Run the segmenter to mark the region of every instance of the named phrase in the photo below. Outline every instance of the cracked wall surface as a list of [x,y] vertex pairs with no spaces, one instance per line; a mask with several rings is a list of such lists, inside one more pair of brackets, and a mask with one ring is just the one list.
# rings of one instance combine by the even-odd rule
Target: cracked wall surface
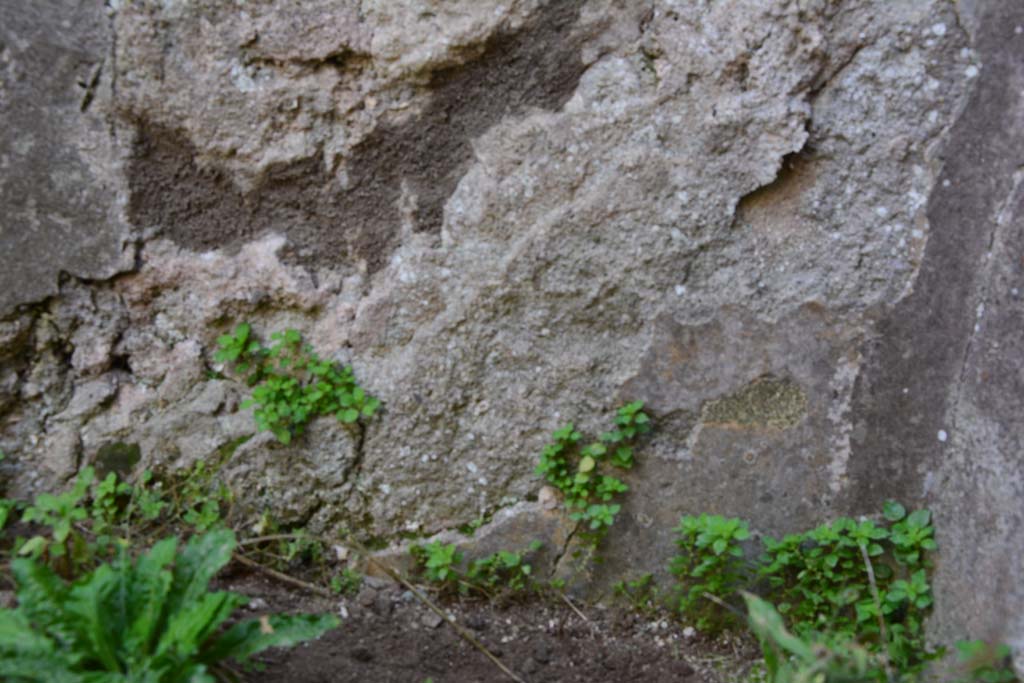
[[[219,460],[245,520],[269,511],[284,524],[355,528],[376,540],[445,533],[485,516],[478,546],[537,533],[564,551],[573,536],[532,470],[549,433],[568,420],[596,434],[620,402],[644,399],[659,426],[640,451],[612,551],[594,585],[629,571],[663,571],[678,515],[706,511],[747,517],[759,533],[791,532],[841,513],[874,513],[885,497],[934,504],[939,529],[995,528],[982,563],[1018,607],[1023,572],[1007,552],[1020,480],[1001,477],[995,512],[982,512],[986,477],[1014,470],[1021,434],[1013,413],[1021,363],[1011,337],[974,320],[987,316],[1012,329],[1021,264],[1013,256],[1019,161],[1021,20],[1005,4],[940,0],[512,1],[148,2],[82,5],[89,43],[88,106],[64,92],[75,70],[25,77],[63,19],[21,2],[3,38],[1,107],[19,134],[0,134],[4,174],[3,283],[0,317],[0,445],[11,457],[2,471],[12,491],[29,492],[66,480],[83,464],[138,453],[138,467],[179,468]],[[321,354],[349,364],[385,408],[360,431],[323,419],[287,448],[255,430],[244,387],[213,360],[215,339],[243,319],[264,337],[286,326],[298,327]],[[944,635],[966,624],[1020,637],[1023,627],[954,578],[952,558],[936,574],[948,596],[935,620]],[[43,206],[67,230],[55,238],[18,207]],[[76,162],[88,168],[61,185],[43,175]],[[33,135],[57,150],[49,157],[19,151]],[[948,530],[946,557],[957,557],[968,536]],[[992,397],[981,387],[994,373],[1006,384]]]

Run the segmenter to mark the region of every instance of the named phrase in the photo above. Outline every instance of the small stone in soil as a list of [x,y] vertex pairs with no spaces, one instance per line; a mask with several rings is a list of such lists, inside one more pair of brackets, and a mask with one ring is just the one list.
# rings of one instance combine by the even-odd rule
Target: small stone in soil
[[374,656],[372,652],[368,648],[360,646],[355,648],[351,651],[351,656],[353,660],[364,663],[367,663],[373,660]]
[[394,604],[390,596],[385,593],[381,593],[376,596],[373,604],[374,611],[381,616],[387,616],[393,611]]
[[368,608],[372,606],[377,598],[377,590],[369,586],[364,585],[360,590],[356,597],[356,601],[362,606]]
[[445,621],[440,616],[433,612],[429,612],[424,614],[421,620],[421,623],[428,628],[437,628]]
[[476,613],[470,613],[465,617],[464,622],[466,626],[476,631],[484,631],[487,627],[487,619],[482,614]]

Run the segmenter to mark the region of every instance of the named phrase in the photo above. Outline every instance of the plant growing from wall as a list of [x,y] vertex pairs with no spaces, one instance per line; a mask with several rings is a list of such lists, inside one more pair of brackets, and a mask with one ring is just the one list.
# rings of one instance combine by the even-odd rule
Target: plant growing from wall
[[220,626],[248,599],[231,592],[208,592],[209,581],[230,559],[236,543],[232,532],[224,530],[193,537],[179,552],[177,538],[164,539],[134,561],[123,547],[114,563],[102,565],[68,585],[44,566],[26,558],[11,563],[18,586],[18,608],[0,610],[0,679],[14,683],[104,682],[204,683],[235,678],[226,664],[231,660],[241,663],[268,647],[283,647],[316,637],[339,623],[334,616],[270,616],[239,622],[223,631]]
[[600,434],[599,440],[581,446],[582,435],[571,422],[553,433],[551,442],[543,449],[536,472],[563,494],[566,507],[572,518],[582,524],[582,535],[593,549],[607,533],[621,509],[621,505],[612,501],[628,490],[628,486],[609,472],[608,466],[628,471],[634,464],[634,446],[637,438],[650,430],[650,418],[642,411],[643,401],[635,401],[618,409],[613,430]]
[[255,406],[254,417],[260,430],[272,432],[281,443],[287,444],[302,434],[309,421],[317,416],[334,415],[341,423],[352,424],[373,416],[381,404],[379,399],[372,397],[356,382],[352,369],[320,358],[309,345],[303,344],[301,334],[293,328],[271,335],[272,345],[264,347],[252,336],[251,325],[241,322],[232,333],[217,338],[218,350],[213,357],[219,362],[230,363],[253,389],[253,397],[244,403],[243,407]]

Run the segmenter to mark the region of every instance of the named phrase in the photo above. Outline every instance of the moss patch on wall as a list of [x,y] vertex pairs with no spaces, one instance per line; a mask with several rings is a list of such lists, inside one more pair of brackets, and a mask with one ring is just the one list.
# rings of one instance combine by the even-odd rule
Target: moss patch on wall
[[708,424],[738,427],[767,427],[779,429],[786,429],[795,426],[807,412],[807,397],[801,388],[790,380],[768,375],[756,379],[736,393],[704,404],[703,411],[703,421]]

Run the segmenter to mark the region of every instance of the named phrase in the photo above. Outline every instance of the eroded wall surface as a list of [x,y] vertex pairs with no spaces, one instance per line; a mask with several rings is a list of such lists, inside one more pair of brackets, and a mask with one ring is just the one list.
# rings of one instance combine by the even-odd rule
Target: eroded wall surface
[[[1024,18],[1016,3],[933,0],[660,0],[257,1],[75,3],[83,18],[67,24],[71,5],[14,0],[4,3],[0,103],[7,126],[0,135],[1,199],[0,443],[11,488],[24,492],[67,479],[83,464],[111,459],[172,468],[229,456],[222,473],[239,498],[238,514],[327,529],[348,525],[379,539],[444,533],[493,512],[479,543],[544,536],[556,562],[571,533],[532,471],[548,434],[568,420],[595,434],[624,400],[643,399],[658,422],[643,449],[603,572],[663,570],[679,514],[706,511],[743,516],[761,533],[795,531],[837,514],[873,514],[886,497],[933,505],[943,545],[936,630],[946,636],[987,629],[1008,640],[1024,636],[1020,527],[1021,355],[1021,108]],[[386,407],[361,431],[323,419],[289,447],[255,431],[242,384],[219,376],[213,341],[243,319],[263,334],[295,326],[324,354],[347,364]],[[77,56],[61,69],[47,68],[69,45]]]

